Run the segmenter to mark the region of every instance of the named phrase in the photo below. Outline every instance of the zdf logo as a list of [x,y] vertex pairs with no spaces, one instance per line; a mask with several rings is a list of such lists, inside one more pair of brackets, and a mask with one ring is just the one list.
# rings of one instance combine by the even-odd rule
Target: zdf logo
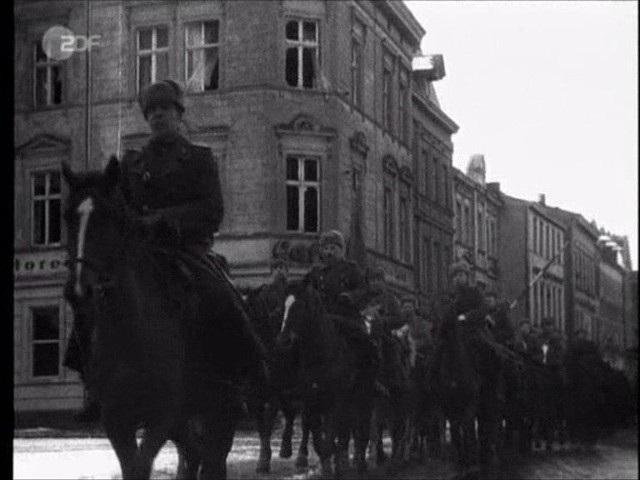
[[81,35],[76,35],[68,28],[61,26],[53,26],[46,31],[42,39],[42,48],[48,58],[52,60],[65,60],[71,57],[74,52],[80,52],[89,50],[93,47],[98,45],[98,40],[102,37],[98,35],[85,36]]

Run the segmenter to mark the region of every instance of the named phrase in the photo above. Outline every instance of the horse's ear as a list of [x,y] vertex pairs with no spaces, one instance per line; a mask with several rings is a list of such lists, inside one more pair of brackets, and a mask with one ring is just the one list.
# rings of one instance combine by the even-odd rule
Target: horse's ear
[[73,187],[76,183],[76,178],[75,174],[71,169],[69,165],[66,161],[62,161],[62,171],[64,179],[65,179],[69,186]]
[[111,188],[115,186],[119,182],[120,178],[120,169],[119,162],[116,156],[112,155],[109,160],[104,172],[107,180],[108,186]]

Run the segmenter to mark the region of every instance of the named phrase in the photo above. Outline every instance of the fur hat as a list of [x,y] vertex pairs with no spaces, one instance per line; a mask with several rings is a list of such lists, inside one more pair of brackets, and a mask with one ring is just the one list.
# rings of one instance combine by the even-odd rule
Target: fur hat
[[139,104],[145,118],[147,117],[147,112],[149,108],[158,104],[168,102],[173,103],[182,114],[185,110],[184,103],[184,95],[181,87],[175,81],[169,80],[164,80],[150,85],[141,92],[139,99]]
[[450,268],[450,273],[452,276],[459,272],[463,272],[467,274],[468,275],[470,275],[471,271],[470,267],[466,262],[462,261],[457,261],[452,264]]
[[345,247],[345,242],[342,233],[336,230],[331,230],[323,233],[320,237],[320,247],[331,244],[339,246],[343,251]]

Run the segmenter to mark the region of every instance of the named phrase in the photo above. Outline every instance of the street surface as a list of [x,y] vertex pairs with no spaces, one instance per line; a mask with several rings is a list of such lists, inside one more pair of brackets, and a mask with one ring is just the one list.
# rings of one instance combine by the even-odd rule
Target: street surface
[[[597,445],[593,450],[585,451],[573,447],[553,452],[536,452],[526,457],[509,459],[495,476],[499,478],[520,480],[537,479],[638,479],[637,430],[624,430]],[[107,439],[103,438],[14,438],[14,479],[121,479],[118,463]],[[293,459],[283,460],[278,457],[280,439],[275,433],[272,442],[273,455],[271,475],[256,475],[255,468],[259,445],[256,434],[249,432],[238,432],[229,459],[229,478],[246,479],[250,478],[271,479],[309,479],[318,477],[317,456],[310,454],[310,468],[303,471],[297,471],[293,464]],[[394,477],[401,479],[434,479],[451,478],[455,473],[450,463],[430,458],[424,465],[416,465],[408,467]],[[174,477],[177,463],[177,455],[174,445],[169,442],[156,458],[152,479],[169,479]],[[378,468],[370,470],[368,478],[389,478],[384,470]],[[294,455],[299,439],[297,435],[294,440]],[[24,436],[26,432],[18,432],[18,436]],[[38,431],[30,434],[38,436]]]

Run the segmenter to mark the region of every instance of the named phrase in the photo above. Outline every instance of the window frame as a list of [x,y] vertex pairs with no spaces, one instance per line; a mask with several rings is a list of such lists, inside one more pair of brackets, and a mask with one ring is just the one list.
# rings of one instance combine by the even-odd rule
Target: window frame
[[[27,306],[28,324],[28,342],[29,342],[26,378],[32,382],[47,382],[58,381],[62,379],[64,375],[63,358],[64,319],[63,309],[58,301],[50,300],[45,303],[41,301]],[[48,345],[51,344],[58,344],[58,357],[57,374],[53,375],[34,375],[36,347],[38,345]],[[57,310],[57,322],[58,339],[34,340],[35,332],[35,312],[38,310],[48,310],[46,309]]]
[[[150,84],[163,80],[157,78],[157,57],[160,53],[166,55],[167,61],[167,75],[171,78],[171,30],[169,24],[155,24],[151,25],[143,25],[136,27],[134,32],[135,50],[135,63],[136,67],[135,88],[136,93],[139,94],[149,85],[141,86],[141,77],[140,75],[141,69],[140,61],[141,57],[151,56],[151,65]],[[150,50],[140,50],[140,33],[147,30],[151,30],[152,36],[151,40],[152,44]],[[167,32],[167,46],[163,47],[157,48],[157,43],[158,29],[165,28]]]
[[[284,84],[288,87],[303,90],[316,90],[320,87],[322,73],[321,64],[321,43],[322,39],[321,32],[321,23],[319,19],[310,17],[292,16],[287,16],[284,20]],[[298,84],[294,86],[289,84],[287,80],[287,51],[291,48],[296,48],[297,52],[298,68]],[[310,87],[304,87],[304,48],[315,48],[315,55],[313,58],[314,74],[313,85]],[[304,22],[314,23],[316,27],[314,42],[304,40]],[[298,23],[298,40],[291,40],[287,38],[287,25],[294,21]]]
[[[38,248],[43,248],[58,247],[62,245],[63,239],[63,195],[62,176],[59,169],[51,168],[44,168],[40,169],[35,169],[28,172],[30,213],[31,218],[30,225],[31,232],[30,239],[30,246]],[[60,205],[59,208],[59,227],[60,229],[58,242],[49,242],[51,217],[50,214],[50,202],[53,200],[58,200]],[[37,201],[43,201],[45,206],[44,231],[44,243],[36,243],[36,210],[35,206]],[[35,177],[39,175],[45,175],[45,194],[40,196],[35,195]],[[57,174],[59,178],[59,192],[56,194],[50,194],[51,174]]]
[[[64,62],[61,60],[52,60],[45,54],[46,60],[42,61],[38,61],[38,49],[41,48],[41,41],[32,42],[32,63],[33,66],[32,75],[33,86],[32,91],[32,104],[34,109],[41,109],[56,108],[62,106],[65,102],[64,88],[65,86],[63,66]],[[46,69],[46,83],[47,99],[45,104],[38,104],[37,96],[38,86],[38,69]],[[60,103],[53,103],[54,89],[52,85],[52,70],[56,66],[59,70],[59,76],[61,84],[60,91]]]
[[[185,93],[190,94],[199,93],[216,92],[220,90],[221,86],[221,57],[222,45],[221,36],[222,23],[219,18],[210,18],[206,19],[191,20],[183,23],[184,35],[184,75]],[[190,87],[188,75],[188,60],[190,52],[212,50],[217,50],[218,69],[217,82],[217,87],[212,89],[205,89],[205,79],[203,79],[202,85],[202,89],[195,90]],[[189,46],[189,27],[200,23],[201,29],[201,37],[202,45]],[[205,43],[206,38],[205,31],[205,23],[216,22],[218,34],[217,43]],[[206,52],[205,55],[205,61],[204,65],[206,65]],[[204,75],[204,66],[202,74]]]
[[[285,230],[291,233],[318,234],[321,230],[321,205],[322,201],[321,190],[322,178],[321,163],[321,157],[315,154],[303,154],[290,152],[284,155],[285,161]],[[310,188],[316,188],[317,194],[317,200],[316,215],[317,221],[316,230],[313,231],[305,229],[305,220],[306,208],[305,192]],[[289,187],[296,187],[298,191],[298,227],[296,230],[288,228],[288,220],[289,216],[287,196],[286,191]],[[317,180],[313,181],[304,179],[305,162],[309,160],[316,162]],[[289,159],[297,159],[298,180],[291,180],[287,178]]]

